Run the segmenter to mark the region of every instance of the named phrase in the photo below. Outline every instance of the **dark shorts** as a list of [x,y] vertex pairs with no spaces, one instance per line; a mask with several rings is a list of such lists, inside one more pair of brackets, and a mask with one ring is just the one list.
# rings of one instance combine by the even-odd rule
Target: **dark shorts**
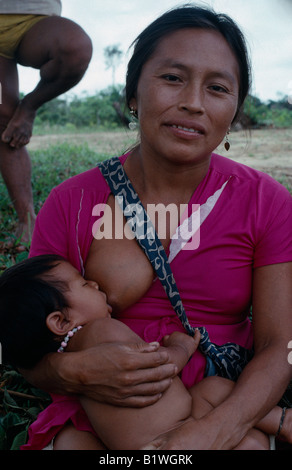
[[18,48],[21,41],[24,36],[31,28],[34,24],[47,17],[43,15],[19,15],[15,14],[11,15],[2,14],[0,17],[0,56],[10,59],[14,59]]

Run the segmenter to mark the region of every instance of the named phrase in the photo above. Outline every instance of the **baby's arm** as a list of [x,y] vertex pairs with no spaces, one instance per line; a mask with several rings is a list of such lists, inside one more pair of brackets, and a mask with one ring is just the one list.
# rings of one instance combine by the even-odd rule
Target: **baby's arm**
[[192,337],[184,333],[179,332],[175,332],[170,335],[165,337],[163,343],[167,350],[170,358],[170,362],[176,364],[179,373],[181,371],[197,348],[199,344],[200,340],[200,334],[198,330],[196,330],[194,337]]
[[[93,321],[85,325],[78,333],[71,338],[68,344],[67,351],[76,351],[91,348],[101,343],[114,342],[125,342],[130,343],[141,342],[141,338],[122,322],[112,318],[101,318]],[[169,355],[169,362],[176,365],[179,373],[186,364],[191,356],[197,348],[200,340],[200,332],[196,331],[195,336],[191,337],[185,333],[175,332],[164,338],[164,347],[166,347]]]
[[[81,396],[80,401],[95,431],[108,449],[117,450],[138,449],[159,435],[176,426],[191,415],[191,397],[177,376],[169,388],[155,404],[142,408],[119,407],[101,403]],[[74,351],[85,348],[91,348],[98,343],[111,342],[141,342],[140,338],[123,323],[114,319],[108,318],[97,320],[85,326],[75,335],[70,340],[68,344],[68,350]],[[195,340],[182,333],[175,332],[164,340],[171,359],[177,365],[178,371],[182,368],[196,348],[197,336]]]

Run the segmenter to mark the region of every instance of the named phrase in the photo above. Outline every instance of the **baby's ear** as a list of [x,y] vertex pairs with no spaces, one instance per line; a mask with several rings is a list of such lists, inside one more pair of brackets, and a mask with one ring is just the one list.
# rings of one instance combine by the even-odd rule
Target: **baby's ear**
[[66,318],[64,314],[60,311],[54,311],[47,316],[46,320],[46,324],[49,330],[55,334],[59,336],[66,335],[66,333],[70,330],[71,324]]

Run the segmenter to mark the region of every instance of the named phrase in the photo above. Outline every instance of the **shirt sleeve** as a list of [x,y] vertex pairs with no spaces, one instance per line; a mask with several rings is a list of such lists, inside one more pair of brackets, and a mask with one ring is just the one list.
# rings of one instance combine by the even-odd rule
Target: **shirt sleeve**
[[32,239],[29,257],[31,257],[46,254],[57,254],[67,259],[68,247],[67,233],[66,226],[67,226],[64,207],[60,202],[55,189],[53,189],[46,200],[37,217]]
[[288,262],[292,262],[292,198],[290,193],[284,187],[278,184],[261,189],[263,190],[259,192],[259,202],[258,217],[259,235],[254,254],[254,268],[267,265]]

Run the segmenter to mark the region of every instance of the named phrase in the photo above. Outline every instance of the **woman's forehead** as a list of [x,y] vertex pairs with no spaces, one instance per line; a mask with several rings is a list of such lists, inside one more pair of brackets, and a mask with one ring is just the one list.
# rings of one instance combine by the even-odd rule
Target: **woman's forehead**
[[209,29],[188,28],[175,31],[168,34],[161,38],[154,52],[144,66],[148,63],[155,63],[156,66],[170,66],[178,68],[197,66],[210,68],[222,73],[228,69],[232,70],[237,76],[239,67],[237,59],[233,51],[224,37],[217,30]]

